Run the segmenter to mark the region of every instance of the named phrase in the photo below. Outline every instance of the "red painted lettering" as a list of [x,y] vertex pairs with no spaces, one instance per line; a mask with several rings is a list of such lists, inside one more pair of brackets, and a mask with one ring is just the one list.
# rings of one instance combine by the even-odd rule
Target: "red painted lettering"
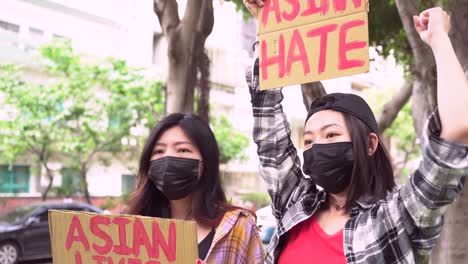
[[[289,75],[291,71],[293,63],[298,62],[298,61],[302,63],[304,74],[306,74],[310,73],[310,67],[307,54],[303,40],[299,31],[299,30],[295,29],[293,33],[289,47],[288,51],[287,62],[285,71],[287,75]],[[296,49],[298,49],[299,53],[300,54],[296,54]]]
[[[70,224],[69,229],[67,236],[66,243],[66,249],[69,250],[74,242],[80,242],[83,246],[86,251],[89,251],[90,248],[89,243],[84,232],[79,219],[77,216],[73,216],[72,220]],[[75,232],[76,230],[77,234],[75,236]]]
[[158,261],[148,261],[144,264],[162,264]]
[[298,15],[300,10],[300,4],[298,0],[286,0],[291,6],[291,10],[288,14],[286,11],[283,11],[282,15],[285,20],[291,21],[295,19]]
[[146,247],[146,251],[150,257],[154,258],[158,258],[157,257],[156,253],[157,249],[152,248],[147,234],[144,226],[140,219],[135,219],[134,225],[133,228],[133,254],[137,257],[139,257],[140,252],[140,248],[142,245]]
[[112,258],[106,258],[108,257],[102,256],[94,255],[96,256],[92,256],[92,258],[95,262],[97,264],[106,264],[107,261],[108,263],[108,259],[110,259],[111,262],[112,260]]
[[261,53],[262,55],[259,67],[261,68],[261,76],[263,80],[269,79],[268,78],[268,68],[273,65],[277,64],[278,66],[278,75],[281,79],[284,75],[284,68],[285,60],[284,56],[285,56],[284,52],[285,48],[285,43],[283,34],[280,34],[279,39],[278,55],[273,55],[270,57],[268,57],[267,52],[267,44],[265,40],[261,40]]
[[346,42],[347,33],[349,29],[356,27],[365,25],[365,20],[354,20],[343,24],[340,29],[339,38],[339,55],[338,70],[344,70],[357,67],[361,67],[365,64],[365,60],[347,60],[347,52],[351,50],[364,48],[367,47],[366,41],[358,41]]
[[[342,12],[346,10],[347,6],[347,1],[349,0],[334,0],[334,8],[336,12]],[[362,4],[362,0],[352,0],[355,8],[359,8]]]
[[142,264],[141,261],[142,260],[136,259],[128,259],[128,262],[126,263],[131,264]]
[[76,251],[74,256],[75,258],[75,264],[82,264],[82,260],[81,255],[79,251]]
[[280,8],[278,0],[267,0],[264,2],[264,6],[262,12],[262,22],[263,26],[266,26],[268,22],[269,16],[272,11],[275,13],[276,23],[280,23],[281,21],[281,17]]
[[309,0],[308,3],[308,8],[301,13],[301,16],[306,16],[313,15],[319,13],[321,13],[321,15],[326,15],[329,9],[329,1],[327,0],[320,0],[320,5],[321,6],[317,7],[316,0]]
[[324,72],[326,67],[327,48],[328,42],[328,34],[336,30],[338,26],[337,24],[332,24],[324,26],[314,29],[307,32],[307,36],[313,38],[311,37],[315,37],[319,36],[320,38],[320,54],[318,72],[320,74]]
[[119,245],[114,246],[113,252],[119,254],[124,255],[128,255],[132,253],[132,249],[128,247],[126,239],[126,225],[131,222],[129,219],[121,217],[115,217],[112,223],[117,224],[119,227]]
[[95,251],[99,254],[104,255],[108,253],[112,250],[112,246],[113,242],[111,237],[99,227],[99,225],[103,225],[108,226],[110,223],[110,219],[106,217],[100,216],[95,216],[90,219],[90,228],[92,233],[96,236],[100,238],[105,242],[103,246],[100,246],[95,243],[94,242],[92,246]]
[[170,222],[169,227],[168,242],[165,241],[160,229],[159,225],[156,221],[152,221],[152,238],[154,245],[155,250],[154,250],[157,254],[157,256],[153,258],[159,258],[159,247],[162,249],[168,261],[175,261],[176,257],[176,227],[174,222]]

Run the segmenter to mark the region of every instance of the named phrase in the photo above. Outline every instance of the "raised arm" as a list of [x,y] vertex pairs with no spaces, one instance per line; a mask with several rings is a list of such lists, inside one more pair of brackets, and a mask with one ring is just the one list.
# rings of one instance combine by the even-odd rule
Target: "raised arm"
[[423,12],[420,16],[414,16],[415,25],[423,41],[427,43],[431,47],[435,57],[437,69],[437,90],[438,108],[442,127],[441,138],[460,143],[468,144],[468,80],[464,73],[463,69],[457,58],[450,40],[448,34],[450,30],[450,17],[440,8],[433,8]]
[[257,152],[260,160],[259,171],[266,184],[267,188],[272,200],[273,213],[278,220],[281,217],[289,202],[294,202],[295,199],[290,199],[292,194],[296,190],[303,178],[300,161],[297,155],[296,149],[291,140],[291,132],[289,124],[283,111],[281,103],[283,99],[283,95],[280,89],[263,91],[258,90],[259,83],[258,64],[247,71],[246,79],[249,86],[254,119],[253,139],[257,146]]
[[[394,223],[401,222],[412,240],[412,247],[420,253],[426,254],[434,245],[442,227],[443,215],[447,208],[457,197],[463,187],[463,180],[468,174],[468,145],[463,143],[468,143],[468,83],[448,37],[450,26],[449,16],[440,8],[425,10],[420,16],[414,16],[415,25],[424,41],[431,46],[436,60],[438,83],[438,114],[436,110],[430,118],[430,122],[423,141],[423,160],[406,185],[393,197],[393,201],[386,205],[391,212],[398,212],[399,219],[394,219]],[[440,122],[436,121],[440,116]],[[392,213],[391,216],[397,216]]]

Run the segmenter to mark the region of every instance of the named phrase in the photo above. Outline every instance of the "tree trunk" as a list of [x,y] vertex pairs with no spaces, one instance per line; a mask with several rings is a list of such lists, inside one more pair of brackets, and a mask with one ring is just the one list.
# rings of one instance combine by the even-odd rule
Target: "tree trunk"
[[197,68],[199,73],[199,94],[198,107],[197,111],[199,116],[206,122],[209,123],[209,96],[211,87],[210,86],[210,60],[205,48],[205,41],[207,37],[211,34],[213,28],[214,22],[213,8],[212,1],[203,1],[203,5],[201,8],[202,13],[199,15],[206,18],[205,19],[201,19],[197,27],[197,31],[200,32],[197,36],[199,39],[198,41],[199,43],[196,47]]
[[399,112],[409,100],[411,96],[413,88],[412,82],[407,81],[400,89],[396,95],[389,101],[383,106],[383,109],[377,119],[378,126],[380,136],[388,128],[389,128],[397,116]]
[[434,58],[430,47],[422,41],[414,26],[413,15],[416,15],[420,13],[419,6],[419,0],[396,0],[396,4],[405,30],[407,34],[407,38],[411,47],[414,58],[414,63],[412,71],[415,80],[413,85],[412,100],[412,114],[416,132],[419,139],[421,136],[424,124],[430,114],[435,108],[437,100],[436,81],[436,67]]
[[303,102],[306,109],[308,112],[312,102],[317,98],[327,94],[323,85],[321,82],[308,82],[310,83],[301,84],[301,89],[303,98]]
[[204,51],[204,46],[206,38],[211,32],[214,24],[212,0],[188,0],[183,20],[179,20],[177,0],[154,0],[154,10],[160,22],[164,34],[168,40],[168,56],[169,68],[168,77],[166,85],[166,113],[185,112],[193,112],[194,104],[194,93],[197,80],[197,60],[200,56],[200,51]]
[[52,188],[54,176],[52,172],[48,167],[47,164],[44,164],[44,169],[45,167],[47,177],[48,179],[48,183],[46,187],[42,192],[41,195],[42,201],[46,201],[47,199],[48,194],[51,188]]
[[[434,264],[442,263],[447,264],[463,264],[467,263],[468,255],[468,243],[466,239],[468,234],[468,196],[466,185],[458,199],[447,209],[445,216],[445,223],[439,240],[431,255],[431,263]],[[452,30],[450,35],[456,54],[462,65],[468,78],[468,51],[467,47],[468,39],[468,1],[454,1],[449,9],[452,21]]]
[[205,122],[209,123],[209,109],[210,111],[209,102],[210,89],[209,78],[209,73],[210,61],[208,56],[204,50],[201,55],[202,55],[198,62],[199,63],[198,68],[200,73],[199,90],[198,107],[197,112],[200,118],[204,120]]
[[88,167],[87,169],[87,164],[88,163],[84,162],[82,163],[81,164],[81,170],[80,172],[82,189],[84,193],[85,199],[88,204],[92,204],[92,202],[90,194],[88,188],[87,177]]

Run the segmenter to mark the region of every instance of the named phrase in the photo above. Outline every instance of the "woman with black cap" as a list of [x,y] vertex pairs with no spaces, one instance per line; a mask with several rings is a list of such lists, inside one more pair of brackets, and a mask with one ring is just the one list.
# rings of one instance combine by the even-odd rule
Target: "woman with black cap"
[[[379,140],[377,123],[371,110],[365,101],[358,96],[349,94],[330,94],[317,99],[312,104],[306,119],[304,135],[304,162],[302,168],[294,146],[290,138],[291,132],[281,105],[283,97],[280,89],[265,91],[258,90],[259,78],[257,65],[247,74],[252,100],[254,120],[254,140],[257,144],[260,161],[260,173],[267,185],[272,201],[273,213],[277,220],[277,228],[268,250],[267,263],[331,263],[365,264],[386,263],[421,263],[435,244],[442,227],[444,211],[462,189],[464,177],[468,175],[468,82],[454,52],[448,34],[450,27],[450,18],[441,8],[433,8],[414,17],[414,24],[423,41],[432,48],[437,63],[438,81],[438,110],[431,115],[423,141],[423,160],[406,185],[396,189],[391,165],[384,147]],[[256,18],[258,7],[263,5],[263,0],[244,0],[244,4]]]

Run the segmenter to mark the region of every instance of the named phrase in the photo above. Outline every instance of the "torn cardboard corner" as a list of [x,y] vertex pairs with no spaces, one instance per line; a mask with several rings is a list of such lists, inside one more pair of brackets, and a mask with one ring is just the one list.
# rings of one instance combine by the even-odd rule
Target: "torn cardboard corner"
[[196,233],[196,226],[195,222],[127,215],[103,215],[93,213],[49,210],[49,224],[52,246],[53,263],[60,264],[86,264],[91,263],[114,264],[156,264],[171,263],[176,264],[195,263],[198,256],[198,251]]
[[367,16],[368,6],[368,0],[297,0],[293,1],[267,0],[264,6],[260,11],[258,19],[259,27],[260,89],[267,89],[316,81],[367,72],[369,68],[368,39],[368,20]]

